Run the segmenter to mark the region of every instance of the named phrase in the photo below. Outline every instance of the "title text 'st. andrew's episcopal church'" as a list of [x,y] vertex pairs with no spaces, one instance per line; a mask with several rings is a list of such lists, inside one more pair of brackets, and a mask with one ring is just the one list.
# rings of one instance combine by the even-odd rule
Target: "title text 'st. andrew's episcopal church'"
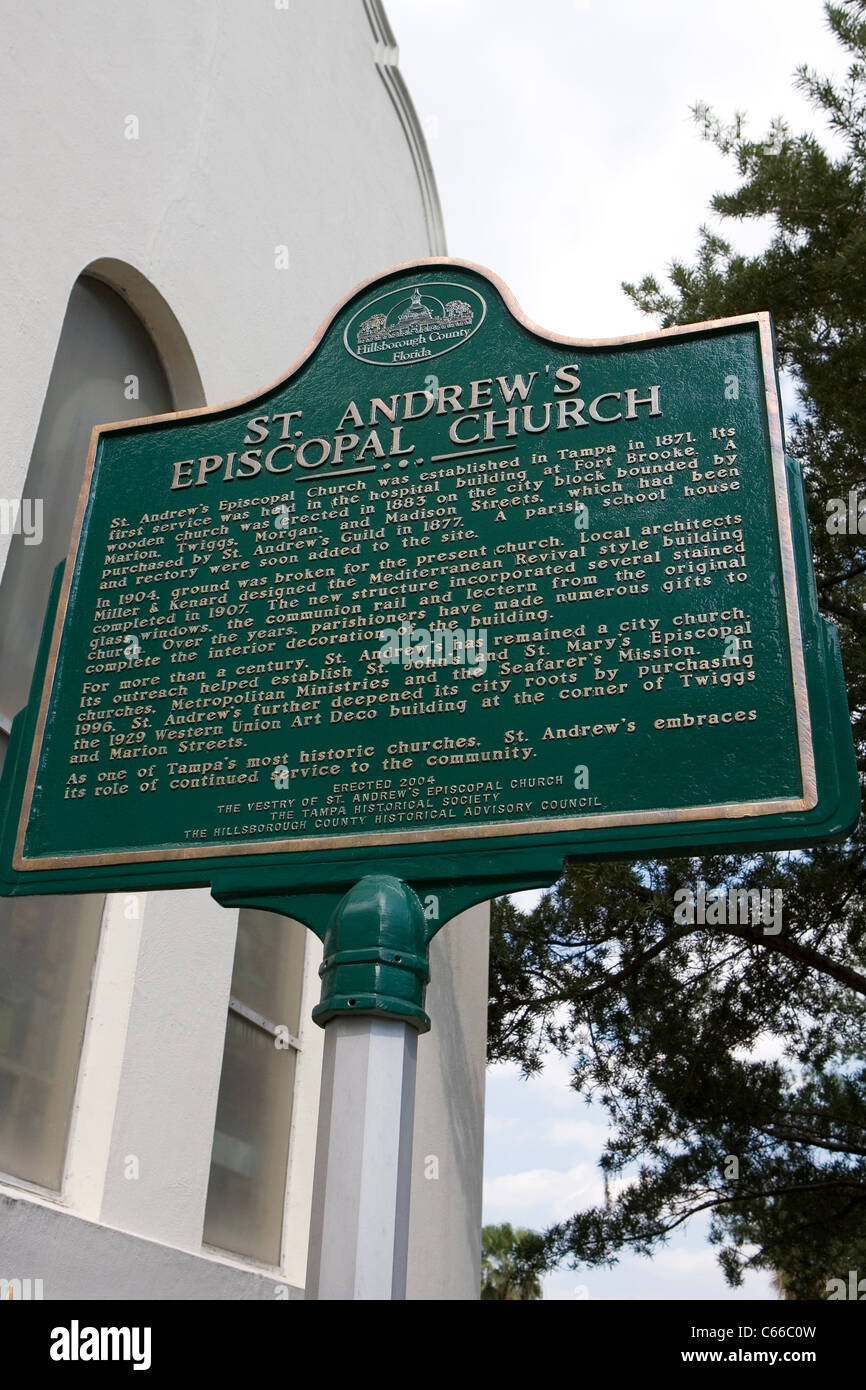
[[[2,65],[3,185],[9,193],[0,230],[4,274],[0,287],[0,757],[12,719],[25,702],[53,568],[66,554],[92,425],[238,399],[285,374],[332,306],[358,282],[396,263],[445,252],[437,198],[421,128],[398,71],[393,37],[379,0],[264,0],[238,6],[233,0],[95,0],[73,8],[34,1],[7,14]],[[0,900],[0,1281],[39,1281],[43,1298],[258,1299],[301,1296],[305,1276],[322,1039],[309,1014],[318,997],[321,946],[310,931],[271,914],[221,909],[204,889],[180,892]],[[480,907],[452,923],[434,940],[428,1001],[434,1030],[420,1039],[408,1282],[409,1298],[473,1298],[478,1286],[488,910]],[[417,289],[401,321],[360,324],[358,351],[441,324],[441,333],[465,333],[466,303],[433,301]]]

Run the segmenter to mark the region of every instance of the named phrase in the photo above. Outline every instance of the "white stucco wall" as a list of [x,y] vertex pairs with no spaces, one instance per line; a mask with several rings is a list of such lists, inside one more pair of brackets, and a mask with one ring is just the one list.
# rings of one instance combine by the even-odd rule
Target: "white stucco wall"
[[[3,130],[0,180],[6,192],[0,236],[0,413],[5,429],[1,481],[11,497],[20,494],[69,291],[82,269],[101,258],[118,258],[139,270],[166,298],[190,342],[209,404],[246,395],[281,375],[298,356],[331,305],[358,281],[405,258],[435,253],[410,146],[385,81],[387,60],[363,0],[295,0],[284,10],[267,0],[87,0],[86,4],[58,5],[52,0],[29,0],[27,5],[4,4],[0,78]],[[276,246],[288,247],[289,269],[274,269]],[[138,120],[138,139],[128,139],[130,116]],[[0,565],[7,539],[0,537]]]

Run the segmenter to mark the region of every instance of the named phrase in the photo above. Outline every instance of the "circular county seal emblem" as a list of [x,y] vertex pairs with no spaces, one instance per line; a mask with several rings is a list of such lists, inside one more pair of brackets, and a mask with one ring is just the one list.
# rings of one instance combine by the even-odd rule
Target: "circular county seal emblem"
[[344,332],[344,344],[349,353],[358,360],[384,366],[400,366],[437,357],[460,346],[478,330],[486,314],[486,302],[479,293],[465,285],[454,282],[435,281],[427,284],[419,283],[409,289],[401,287],[367,302],[349,321]]

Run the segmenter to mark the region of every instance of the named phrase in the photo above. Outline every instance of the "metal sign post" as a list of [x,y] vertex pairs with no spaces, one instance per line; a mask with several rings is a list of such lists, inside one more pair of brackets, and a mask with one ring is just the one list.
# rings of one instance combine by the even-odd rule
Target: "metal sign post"
[[375,1017],[335,1018],[326,1026],[306,1293],[307,1300],[385,1300],[405,1298],[408,1252],[410,1188],[418,1032],[401,1020]]
[[423,909],[415,893],[397,879],[381,875],[364,878],[337,906],[325,937],[322,999],[313,1016],[326,1027],[306,1296],[310,1299],[400,1299],[405,1297],[408,1250],[409,1207],[418,1031],[430,1028],[420,1003],[429,974]]
[[467,262],[437,258],[396,267],[357,288],[332,313],[289,375],[245,401],[95,429],[67,561],[58,575],[28,704],[14,722],[0,788],[0,893],[115,892],[208,885],[220,904],[280,912],[304,922],[325,941],[322,1002],[315,1015],[328,1032],[310,1287],[320,1297],[398,1297],[403,1282],[413,1034],[430,1026],[422,1007],[429,938],[458,911],[504,892],[554,883],[566,861],[812,845],[847,835],[859,816],[859,792],[837,635],[817,612],[801,474],[785,452],[769,315],[760,313],[614,340],[581,341],[546,332],[527,320],[497,277]]

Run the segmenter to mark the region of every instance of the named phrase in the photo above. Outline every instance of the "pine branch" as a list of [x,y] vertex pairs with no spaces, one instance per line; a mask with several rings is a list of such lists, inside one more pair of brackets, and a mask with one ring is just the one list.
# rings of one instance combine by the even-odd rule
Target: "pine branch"
[[755,928],[719,923],[718,930],[807,966],[821,974],[831,978],[862,995],[866,995],[866,976],[797,941],[780,936],[765,936]]

